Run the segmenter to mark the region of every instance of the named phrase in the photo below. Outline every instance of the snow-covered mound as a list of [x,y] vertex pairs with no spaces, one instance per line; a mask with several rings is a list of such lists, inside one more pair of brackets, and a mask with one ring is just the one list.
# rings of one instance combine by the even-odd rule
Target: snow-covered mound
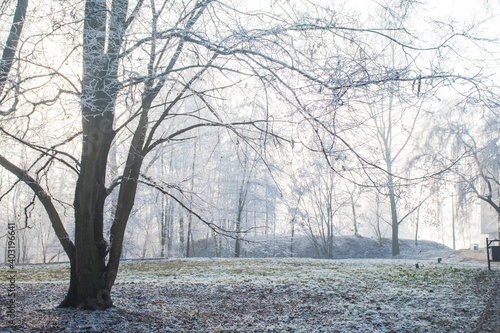
[[[330,244],[319,239],[313,239],[303,236],[294,238],[292,243],[291,238],[282,236],[271,237],[250,242],[243,242],[240,256],[250,258],[287,257],[308,258],[339,259],[372,258],[392,258],[392,243],[390,239],[384,239],[380,240],[352,235],[350,236],[336,236]],[[406,240],[404,239],[399,241],[400,253],[396,258],[409,259],[429,259],[441,257],[445,257],[453,253],[453,250],[441,244],[430,241],[419,241],[416,245],[414,240]],[[195,251],[196,257],[234,257],[234,252],[233,244],[230,240],[216,252],[212,244],[205,243],[203,242],[197,242],[195,247],[201,250]]]

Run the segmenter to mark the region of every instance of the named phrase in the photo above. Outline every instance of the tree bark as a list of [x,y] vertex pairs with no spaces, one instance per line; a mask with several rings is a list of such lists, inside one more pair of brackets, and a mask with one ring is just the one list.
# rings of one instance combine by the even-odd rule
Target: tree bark
[[8,37],[3,49],[2,58],[0,64],[0,93],[2,93],[14,60],[25,19],[28,5],[28,0],[18,0],[15,12],[14,17]]
[[121,46],[128,1],[114,0],[111,6],[111,22],[108,35],[107,52],[105,52],[107,25],[107,6],[105,0],[87,0],[85,7],[85,18],[83,32],[83,70],[81,99],[82,109],[82,128],[83,132],[81,166],[76,186],[74,205],[75,213],[75,257],[71,264],[71,278],[68,293],[60,307],[75,307],[87,309],[105,309],[111,307],[110,286],[107,282],[108,273],[106,260],[108,245],[103,236],[104,215],[103,211],[107,192],[105,181],[109,151],[115,134],[113,128],[115,100],[119,87],[117,76],[118,53]]

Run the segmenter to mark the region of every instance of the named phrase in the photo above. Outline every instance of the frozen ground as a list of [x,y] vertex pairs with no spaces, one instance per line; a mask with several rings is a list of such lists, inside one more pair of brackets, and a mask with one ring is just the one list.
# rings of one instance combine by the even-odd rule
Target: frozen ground
[[135,261],[123,262],[119,278],[112,292],[116,308],[105,311],[89,312],[55,308],[66,292],[69,267],[65,264],[19,266],[18,293],[16,298],[17,314],[14,327],[7,326],[5,318],[6,284],[1,284],[0,298],[2,305],[0,316],[0,332],[7,332],[275,332],[492,332],[495,328],[496,304],[489,300],[492,295],[496,303],[496,282],[500,276],[498,270],[488,273],[479,253],[471,253],[480,259],[463,262],[467,255],[458,251],[438,264],[435,258],[392,259],[342,260],[285,259],[248,259],[236,260],[222,259]]

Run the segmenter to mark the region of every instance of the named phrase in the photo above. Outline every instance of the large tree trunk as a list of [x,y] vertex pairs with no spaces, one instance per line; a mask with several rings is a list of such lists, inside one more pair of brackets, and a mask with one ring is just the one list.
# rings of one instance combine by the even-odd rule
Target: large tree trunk
[[70,289],[61,307],[73,307],[93,309],[103,309],[111,307],[110,286],[107,282],[107,271],[106,260],[108,245],[103,236],[104,215],[103,210],[107,193],[105,185],[105,180],[109,150],[114,136],[113,126],[115,101],[119,86],[117,75],[117,57],[121,44],[128,1],[118,0],[112,1],[111,14],[110,35],[107,45],[108,49],[105,53],[107,21],[106,15],[107,9],[106,0],[86,0],[83,36],[83,71],[81,100],[82,108],[82,127],[83,133],[81,167],[76,187],[74,204],[75,214],[75,257],[70,259],[71,267]]
[[[76,268],[76,284],[73,284],[77,291],[70,290],[68,294],[76,297],[67,298],[68,304],[63,305],[72,306],[98,308],[106,308],[112,306],[109,297],[109,291],[104,283],[106,270],[105,258],[107,253],[107,245],[103,237],[103,210],[105,197],[104,176],[105,168],[101,170],[101,165],[105,164],[105,152],[101,151],[87,158],[86,171],[82,171],[76,188],[75,201],[75,237],[76,257],[72,263]],[[96,167],[90,165],[95,162]],[[75,278],[72,273],[71,279]]]
[[76,266],[76,291],[70,290],[68,294],[75,296],[64,305],[96,309],[107,308],[112,305],[109,295],[109,289],[105,285],[107,244],[103,236],[104,214],[104,205],[106,197],[105,179],[107,167],[107,161],[109,150],[114,134],[110,127],[113,115],[112,110],[112,102],[104,98],[93,105],[94,109],[84,107],[83,113],[94,115],[84,120],[83,129],[83,151],[81,168],[76,188],[74,205],[75,211],[75,238],[76,256],[74,262]]

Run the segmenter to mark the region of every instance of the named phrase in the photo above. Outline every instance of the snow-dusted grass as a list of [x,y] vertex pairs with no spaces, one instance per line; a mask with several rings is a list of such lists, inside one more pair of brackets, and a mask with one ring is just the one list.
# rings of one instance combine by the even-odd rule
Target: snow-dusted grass
[[54,264],[37,264],[19,265],[15,267],[18,273],[16,281],[20,283],[27,283],[50,282],[64,282],[69,281],[70,269],[69,263],[56,263]]
[[335,283],[355,283],[363,281],[375,281],[406,285],[413,284],[435,284],[440,285],[466,283],[471,279],[486,279],[485,271],[462,265],[448,265],[444,263],[439,264],[430,261],[420,262],[419,269],[415,267],[416,260],[386,260],[380,259],[358,260],[274,259],[205,259],[185,260],[130,261],[122,263],[117,282],[174,282],[197,283],[240,283],[250,280],[254,283],[266,283],[271,282],[281,284],[285,283],[306,284],[316,283],[321,285]]
[[498,272],[491,273],[482,268],[444,262],[439,264],[434,261],[420,261],[418,270],[414,260],[324,260],[302,259],[214,259],[192,260],[175,260],[123,261],[118,278],[112,294],[117,308],[95,313],[53,309],[64,295],[70,268],[65,264],[19,266],[18,284],[20,291],[17,306],[19,313],[17,331],[44,331],[90,332],[119,331],[124,332],[147,331],[272,331],[385,332],[469,332],[473,330],[486,304],[489,291],[498,277]]

